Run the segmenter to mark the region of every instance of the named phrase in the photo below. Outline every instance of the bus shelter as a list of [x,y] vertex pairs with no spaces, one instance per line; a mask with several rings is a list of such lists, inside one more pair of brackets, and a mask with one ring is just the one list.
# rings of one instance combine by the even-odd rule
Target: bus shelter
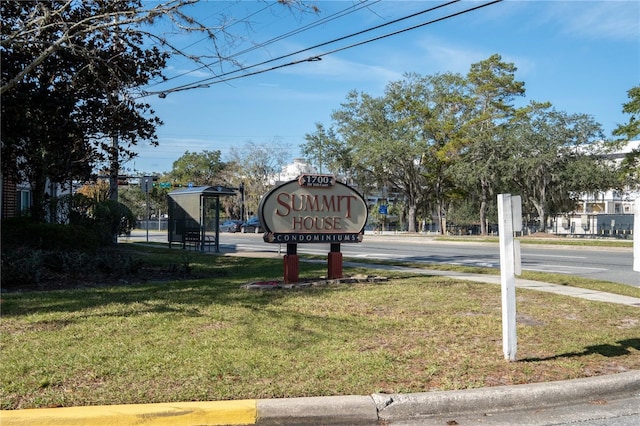
[[173,242],[181,244],[183,248],[192,248],[202,251],[213,246],[216,253],[219,250],[220,196],[236,196],[235,189],[219,186],[198,186],[173,191],[168,194],[168,240],[170,248]]

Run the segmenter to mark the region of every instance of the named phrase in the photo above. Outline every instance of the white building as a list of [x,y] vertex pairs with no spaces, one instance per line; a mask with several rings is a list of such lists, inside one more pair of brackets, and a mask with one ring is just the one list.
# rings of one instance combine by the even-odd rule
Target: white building
[[280,183],[289,181],[295,179],[302,174],[318,174],[318,171],[316,167],[308,163],[302,158],[295,158],[292,164],[288,164],[282,167],[279,175],[272,178],[269,183],[272,185],[276,185]]
[[[555,217],[551,232],[562,234],[591,235],[612,235],[623,236],[630,235],[633,228],[634,201],[640,197],[640,188],[626,188],[622,190],[610,190],[588,194],[582,194],[575,210],[565,215],[559,215]],[[635,150],[640,150],[640,140],[628,142],[621,150],[607,156],[617,163],[621,163],[625,156]]]

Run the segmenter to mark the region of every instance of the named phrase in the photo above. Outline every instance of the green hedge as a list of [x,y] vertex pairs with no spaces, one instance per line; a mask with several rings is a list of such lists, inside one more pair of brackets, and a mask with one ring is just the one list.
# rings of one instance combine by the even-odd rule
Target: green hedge
[[1,228],[2,251],[23,248],[42,250],[53,250],[70,251],[93,252],[101,245],[100,237],[94,230],[82,226],[45,223],[36,223],[27,218],[2,219]]

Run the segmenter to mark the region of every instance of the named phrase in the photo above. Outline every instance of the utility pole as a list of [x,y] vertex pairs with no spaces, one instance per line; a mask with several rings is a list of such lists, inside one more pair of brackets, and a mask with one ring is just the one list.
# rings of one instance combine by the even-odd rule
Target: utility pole
[[154,180],[153,176],[144,176],[142,182],[141,189],[146,195],[146,216],[145,220],[146,226],[146,241],[149,242],[149,233],[150,211],[150,191],[152,191],[153,185],[153,180]]
[[112,143],[110,157],[109,184],[109,200],[117,202],[118,200],[118,185],[119,163],[118,137],[116,133],[116,135],[112,136]]
[[239,189],[241,197],[241,218],[243,221],[248,219],[246,218],[245,217],[245,189],[244,184],[242,181],[239,186]]

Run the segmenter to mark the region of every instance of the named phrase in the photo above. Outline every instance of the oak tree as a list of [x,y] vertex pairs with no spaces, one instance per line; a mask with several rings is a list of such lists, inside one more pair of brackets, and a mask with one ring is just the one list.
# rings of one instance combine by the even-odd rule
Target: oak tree
[[538,220],[538,229],[543,232],[546,230],[547,220],[550,214],[575,211],[577,199],[581,193],[591,193],[612,187],[615,174],[610,163],[605,159],[602,145],[603,133],[600,125],[590,116],[583,114],[571,114],[556,110],[548,103],[531,102],[529,106],[518,111],[514,118],[509,136],[509,158],[504,164],[507,171],[504,175],[522,196],[525,203],[530,203],[536,211]]

